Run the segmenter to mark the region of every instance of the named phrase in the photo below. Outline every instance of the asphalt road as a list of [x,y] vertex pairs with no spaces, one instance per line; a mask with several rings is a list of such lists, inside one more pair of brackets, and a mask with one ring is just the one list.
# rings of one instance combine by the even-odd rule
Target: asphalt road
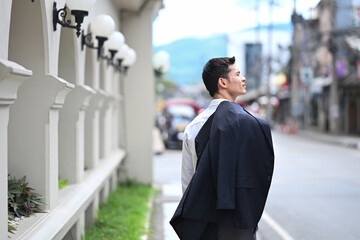
[[289,239],[304,240],[360,240],[360,151],[314,141],[310,139],[296,136],[273,133],[273,138],[276,162],[274,176],[265,211],[289,235],[281,238],[268,221],[261,220],[260,228],[263,240]]
[[[289,135],[273,132],[273,138],[275,153],[275,168],[273,180],[264,214],[259,225],[259,235],[262,240],[360,240],[360,151],[316,141],[296,135]],[[180,181],[181,151],[171,150],[154,158],[154,182],[163,188],[163,193],[158,203],[158,207],[163,209],[163,224],[161,228],[163,235],[153,240],[173,240],[178,239],[169,226],[168,222],[181,195]]]

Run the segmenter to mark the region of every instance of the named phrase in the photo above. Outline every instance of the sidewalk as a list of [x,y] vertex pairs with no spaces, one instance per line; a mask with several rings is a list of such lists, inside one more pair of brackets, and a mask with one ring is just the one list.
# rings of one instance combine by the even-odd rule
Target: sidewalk
[[175,211],[177,207],[182,195],[182,191],[179,183],[167,183],[157,187],[159,191],[158,195],[153,205],[154,212],[152,218],[152,240],[175,240],[179,239],[171,226],[169,222]]
[[359,136],[337,135],[308,130],[299,130],[297,134],[298,136],[311,139],[322,142],[339,146],[342,146],[348,148],[360,150],[360,136]]

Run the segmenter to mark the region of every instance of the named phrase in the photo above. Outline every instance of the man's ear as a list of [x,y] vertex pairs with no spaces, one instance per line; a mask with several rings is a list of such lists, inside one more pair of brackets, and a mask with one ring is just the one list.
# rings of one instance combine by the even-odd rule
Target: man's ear
[[227,88],[227,80],[224,78],[220,78],[218,79],[218,83],[219,89],[220,87],[223,88]]

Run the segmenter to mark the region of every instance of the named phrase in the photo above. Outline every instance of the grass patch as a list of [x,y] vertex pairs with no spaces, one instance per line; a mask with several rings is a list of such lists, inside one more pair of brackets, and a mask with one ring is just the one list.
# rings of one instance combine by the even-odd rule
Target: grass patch
[[68,185],[68,180],[66,179],[59,179],[58,182],[58,188],[59,190],[63,188]]
[[155,193],[155,189],[150,186],[129,181],[124,183],[119,184],[115,191],[110,194],[105,204],[101,205],[98,212],[98,217],[93,226],[86,232],[85,239],[88,240],[139,240],[142,235],[147,234],[149,229],[145,229],[145,225],[147,218],[147,214],[149,210],[148,201]]

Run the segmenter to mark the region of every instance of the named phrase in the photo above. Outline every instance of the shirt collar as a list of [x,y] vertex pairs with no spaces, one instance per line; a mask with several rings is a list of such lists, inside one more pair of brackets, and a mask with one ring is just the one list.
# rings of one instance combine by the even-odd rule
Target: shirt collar
[[209,107],[210,108],[216,108],[221,102],[226,101],[230,101],[226,99],[214,99],[210,102]]

